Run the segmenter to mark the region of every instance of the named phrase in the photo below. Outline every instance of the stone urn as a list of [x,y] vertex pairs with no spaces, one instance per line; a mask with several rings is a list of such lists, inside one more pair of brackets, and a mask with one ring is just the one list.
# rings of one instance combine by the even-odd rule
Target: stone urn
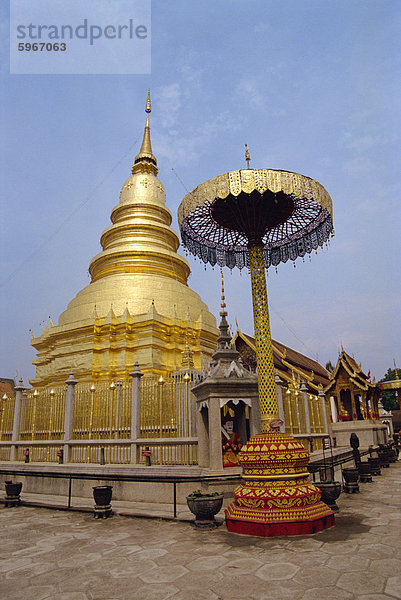
[[371,466],[370,462],[366,461],[361,461],[358,465],[358,470],[360,478],[361,483],[371,483],[372,481],[372,475]]
[[12,481],[5,481],[5,489],[6,493],[5,502],[5,506],[8,507],[18,506],[21,502],[20,497],[22,486],[22,482],[17,482],[13,483]]
[[199,495],[195,492],[189,495],[186,498],[189,510],[195,515],[195,519],[192,524],[196,527],[202,529],[213,529],[222,523],[215,521],[214,517],[221,509],[223,502],[223,494],[209,495]]
[[391,463],[395,463],[398,459],[398,454],[400,454],[396,451],[398,450],[394,444],[392,444],[388,446],[388,450],[389,462]]
[[386,447],[382,446],[380,446],[377,451],[379,457],[380,463],[380,467],[383,468],[389,468],[389,464],[390,460],[388,451]]
[[371,468],[371,472],[373,476],[381,475],[380,461],[379,457],[371,457],[367,459],[370,464]]
[[342,472],[344,480],[344,484],[343,491],[347,493],[359,493],[359,473],[357,468],[351,467],[342,469]]
[[341,490],[341,484],[336,481],[332,481],[328,482],[318,482],[314,484],[322,491],[321,501],[328,505],[331,510],[335,512],[339,511],[339,507],[336,503],[337,498],[340,496]]
[[94,513],[94,518],[107,518],[112,515],[111,503],[112,493],[112,486],[94,486],[93,489],[93,494],[95,502]]

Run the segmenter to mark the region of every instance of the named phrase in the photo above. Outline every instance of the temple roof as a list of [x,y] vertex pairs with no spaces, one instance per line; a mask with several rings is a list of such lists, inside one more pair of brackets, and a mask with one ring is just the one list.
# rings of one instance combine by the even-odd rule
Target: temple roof
[[1,378],[0,381],[0,398],[2,398],[4,394],[5,394],[10,398],[14,397],[15,393],[15,391],[14,393],[15,383],[13,379],[7,378]]
[[364,391],[366,391],[370,388],[377,388],[375,381],[369,382],[370,374],[365,374],[362,369],[361,364],[358,365],[354,358],[347,354],[343,348],[340,352],[336,366],[333,372],[330,376],[331,381],[324,391],[327,392],[336,386],[337,377],[341,368],[343,368],[348,375],[350,380],[355,386]]
[[[329,374],[327,370],[316,361],[308,357],[277,341],[272,339],[273,351],[273,359],[275,368],[279,375],[286,380],[292,379],[292,373],[299,376],[302,379],[311,387],[317,390],[320,385],[325,386],[329,383]],[[241,340],[256,353],[255,339],[251,336],[242,332],[238,329],[233,338],[234,344],[237,340]]]

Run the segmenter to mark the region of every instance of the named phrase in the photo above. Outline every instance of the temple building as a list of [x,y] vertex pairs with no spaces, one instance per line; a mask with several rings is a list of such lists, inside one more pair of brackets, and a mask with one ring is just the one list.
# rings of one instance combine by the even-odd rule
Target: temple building
[[[276,373],[284,382],[292,382],[294,376],[304,381],[310,391],[315,393],[319,391],[320,386],[326,387],[329,383],[329,374],[327,370],[316,361],[292,349],[277,341],[272,339],[273,353],[273,360]],[[236,348],[240,355],[243,364],[251,371],[256,372],[256,348],[254,338],[244,333],[238,328],[232,340]]]
[[111,211],[111,226],[105,229],[100,238],[102,251],[91,260],[89,267],[91,282],[77,294],[61,315],[55,327],[51,321],[37,338],[32,336],[31,343],[37,351],[37,356],[33,363],[36,367],[36,375],[31,384],[38,387],[65,381],[72,369],[77,379],[95,382],[101,380],[108,381],[128,376],[137,360],[143,372],[172,373],[182,365],[182,353],[188,345],[193,355],[194,367],[199,370],[208,363],[215,348],[218,332],[215,319],[197,293],[189,288],[187,282],[190,271],[187,261],[177,253],[179,242],[178,236],[170,226],[172,218],[166,203],[165,189],[158,177],[157,161],[152,151],[149,122],[150,100],[149,94],[146,106],[147,118],[141,147],[132,167],[131,174],[122,186],[118,203]]
[[342,347],[335,369],[330,375],[330,382],[325,388],[325,393],[333,398],[334,402],[334,413],[337,413],[338,421],[359,421],[378,418],[378,403],[380,396],[380,390],[375,381],[369,382],[370,375],[364,373],[360,364],[358,365],[354,358],[348,355]]
[[345,446],[349,443],[351,433],[356,433],[363,448],[385,442],[387,436],[385,427],[380,421],[378,404],[381,392],[379,387],[374,381],[370,382],[370,371],[367,375],[362,369],[361,365],[342,348],[341,348],[335,369],[330,375],[330,381],[324,390],[326,398],[330,398],[332,419],[331,433],[336,445]]

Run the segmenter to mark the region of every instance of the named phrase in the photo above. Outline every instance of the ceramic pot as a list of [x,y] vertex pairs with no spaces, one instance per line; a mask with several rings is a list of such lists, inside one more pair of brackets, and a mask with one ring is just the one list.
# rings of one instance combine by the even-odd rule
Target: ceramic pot
[[336,512],[340,509],[336,503],[337,498],[340,496],[341,490],[341,483],[334,481],[330,482],[318,482],[314,484],[320,489],[322,493],[321,500],[326,504],[334,511]]
[[371,472],[373,476],[381,475],[380,463],[380,459],[377,457],[371,457],[367,459],[371,466]]
[[371,466],[370,462],[366,461],[361,461],[358,466],[358,469],[360,477],[360,481],[363,483],[367,483],[372,482],[372,477]]
[[112,511],[111,506],[112,490],[112,486],[94,486],[93,489],[93,494],[95,502],[94,513],[95,518],[106,518],[112,515]]
[[20,495],[22,487],[22,482],[17,482],[13,483],[12,481],[6,481],[5,484],[6,497],[5,498],[5,506],[7,507],[16,506],[20,504]]
[[380,462],[380,467],[383,468],[389,468],[389,463],[390,461],[388,452],[386,448],[382,447],[377,450]]
[[343,491],[347,493],[359,493],[359,474],[358,469],[353,467],[349,467],[351,468],[346,468],[342,469],[342,472],[344,480],[344,484]]
[[197,527],[206,529],[215,527],[219,524],[215,521],[214,517],[221,509],[223,501],[223,495],[221,494],[217,496],[207,497],[197,497],[187,496],[186,500],[189,509],[196,517],[193,524]]

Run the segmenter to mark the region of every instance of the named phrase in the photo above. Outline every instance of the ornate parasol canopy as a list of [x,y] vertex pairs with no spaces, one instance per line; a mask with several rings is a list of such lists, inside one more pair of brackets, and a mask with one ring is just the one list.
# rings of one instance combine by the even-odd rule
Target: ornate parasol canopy
[[245,169],[225,173],[199,185],[182,200],[178,210],[178,217],[183,243],[191,253],[197,256],[206,264],[243,268],[249,265],[248,243],[253,242],[263,245],[265,268],[302,257],[323,245],[333,233],[332,208],[331,198],[323,186],[309,177],[287,171],[264,169]]
[[[249,168],[250,155],[246,145],[247,169],[226,173],[200,185],[184,197],[178,210],[178,216],[183,244],[203,261],[231,268],[249,266],[251,279],[258,377],[259,398],[262,434],[256,435],[242,448],[239,461],[244,470],[244,483],[237,487],[234,493],[235,500],[226,511],[227,527],[229,531],[263,536],[310,533],[334,525],[333,513],[320,500],[320,493],[312,484],[307,488],[308,476],[306,466],[309,455],[300,442],[290,437],[286,446],[286,433],[277,433],[277,426],[282,426],[276,386],[269,318],[265,268],[302,256],[323,245],[333,231],[331,198],[319,183],[307,177],[290,172]],[[302,469],[294,471],[291,455],[293,451],[299,459],[301,449],[304,454]],[[276,460],[283,461],[277,469]],[[307,510],[297,511],[301,505]],[[271,453],[263,454],[271,448]]]

